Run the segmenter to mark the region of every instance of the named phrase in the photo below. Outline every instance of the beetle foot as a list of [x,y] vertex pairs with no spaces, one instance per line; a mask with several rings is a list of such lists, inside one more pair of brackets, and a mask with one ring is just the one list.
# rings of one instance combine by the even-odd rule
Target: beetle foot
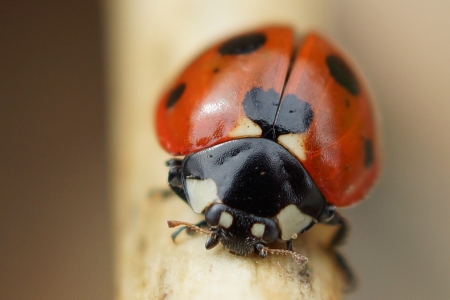
[[172,233],[171,237],[174,242],[176,238],[183,230],[187,230],[188,235],[192,235],[197,232],[198,233],[203,233],[209,235],[211,234],[211,231],[200,227],[206,225],[205,221],[202,221],[196,224],[193,224],[182,221],[178,221],[170,220],[168,221],[167,221],[169,228],[175,228],[173,227],[183,226]]

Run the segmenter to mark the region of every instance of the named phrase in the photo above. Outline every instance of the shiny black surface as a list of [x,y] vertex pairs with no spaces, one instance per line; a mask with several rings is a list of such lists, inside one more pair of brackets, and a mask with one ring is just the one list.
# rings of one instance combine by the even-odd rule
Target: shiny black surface
[[281,209],[290,204],[295,204],[303,212],[315,218],[319,217],[326,204],[325,199],[308,174],[297,159],[288,151],[280,145],[270,140],[258,138],[245,138],[231,141],[211,147],[188,156],[183,161],[179,175],[184,186],[185,178],[203,179],[212,178],[217,185],[218,195],[222,202],[230,207],[261,217],[273,217],[279,213]]

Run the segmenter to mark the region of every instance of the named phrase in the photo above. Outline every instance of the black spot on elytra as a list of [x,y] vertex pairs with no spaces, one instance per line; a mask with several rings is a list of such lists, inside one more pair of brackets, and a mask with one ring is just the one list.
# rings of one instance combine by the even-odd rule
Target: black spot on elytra
[[184,91],[185,91],[186,85],[185,83],[181,83],[171,91],[168,97],[166,104],[166,108],[168,109],[175,105],[177,102],[181,97]]
[[218,73],[220,71],[219,68],[214,68],[213,71],[213,73]]
[[346,108],[349,108],[350,106],[350,101],[351,100],[347,99],[346,98],[345,103]]
[[330,73],[334,80],[343,87],[354,96],[358,95],[360,91],[359,84],[353,72],[347,64],[339,57],[335,55],[328,55],[326,58],[326,62]]
[[364,154],[364,164],[365,168],[368,168],[373,164],[374,160],[374,152],[373,145],[372,141],[366,138],[364,138],[363,146]]
[[259,87],[260,88],[254,88],[247,92],[244,99],[243,103],[244,109],[246,116],[257,124],[261,127],[263,136],[272,129],[273,122],[274,122],[279,103],[280,95],[273,89],[266,91]]
[[261,47],[266,43],[266,36],[261,33],[253,33],[233,38],[224,43],[218,50],[221,55],[236,55],[247,54],[251,53],[255,51]]
[[314,114],[311,108],[310,104],[298,98],[294,94],[289,94],[284,97],[281,103],[276,122],[274,128],[276,137],[283,134],[290,133],[302,133],[308,130],[314,118]]

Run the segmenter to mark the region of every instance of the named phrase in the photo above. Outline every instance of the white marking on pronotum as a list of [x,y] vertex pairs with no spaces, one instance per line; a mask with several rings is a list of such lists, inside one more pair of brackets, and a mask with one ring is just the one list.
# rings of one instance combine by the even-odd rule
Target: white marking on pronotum
[[251,232],[253,236],[260,238],[262,238],[264,234],[265,229],[265,225],[261,223],[254,223],[251,228]]
[[305,228],[310,225],[312,221],[312,217],[305,214],[300,211],[295,204],[289,204],[280,211],[276,217],[277,217],[281,230],[281,238],[284,240],[289,240],[296,234],[300,232]]
[[292,152],[296,157],[302,161],[306,161],[306,157],[305,142],[304,143],[305,135],[303,134],[296,134],[291,133],[287,134],[281,135],[278,138],[278,142]]
[[235,128],[229,133],[229,137],[242,137],[257,136],[261,136],[262,134],[262,129],[255,123],[250,119],[246,117],[242,117],[237,123]]
[[229,228],[232,225],[233,221],[233,217],[230,213],[223,211],[220,216],[219,223],[219,225],[225,228]]
[[211,204],[219,200],[218,194],[217,187],[216,183],[210,178],[205,179],[203,180],[186,178],[185,184],[187,191],[189,203],[195,213],[201,213]]

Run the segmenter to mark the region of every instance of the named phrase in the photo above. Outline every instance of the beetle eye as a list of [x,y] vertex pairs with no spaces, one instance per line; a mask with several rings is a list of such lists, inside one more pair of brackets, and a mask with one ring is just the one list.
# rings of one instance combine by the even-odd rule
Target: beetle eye
[[275,223],[271,220],[267,220],[264,232],[263,239],[266,243],[270,243],[274,241],[278,238],[279,234],[279,232],[278,228]]
[[211,205],[207,210],[205,214],[205,220],[209,226],[218,226],[220,221],[220,217],[222,213],[224,210],[223,205],[217,204],[213,204],[215,205]]

